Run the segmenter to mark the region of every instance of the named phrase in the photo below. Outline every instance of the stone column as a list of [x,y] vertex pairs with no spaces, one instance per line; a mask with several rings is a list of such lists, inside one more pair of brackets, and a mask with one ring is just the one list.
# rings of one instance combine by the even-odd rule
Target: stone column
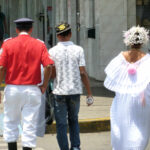
[[67,20],[67,0],[60,0],[60,22],[66,22]]
[[76,19],[76,1],[74,0],[72,2],[71,0],[70,6],[71,4],[70,8],[71,6],[71,20],[72,34],[72,40],[75,44],[77,40],[77,38],[76,40],[77,36],[77,29],[76,22],[77,24]]
[[[25,0],[19,0],[18,3],[18,13],[19,11],[18,16],[19,18],[23,17],[27,17],[27,1]],[[15,8],[16,10],[16,7]]]
[[84,49],[85,58],[86,62],[86,68],[88,73],[89,73],[88,68],[89,57],[87,56],[89,56],[88,53],[88,42],[87,35],[86,20],[86,11],[87,13],[86,8],[86,4],[84,0],[80,0],[80,44]]
[[104,71],[104,69],[111,59],[117,55],[117,54],[126,49],[123,42],[122,31],[126,30],[127,28],[127,0],[106,0],[108,1],[103,0],[99,0],[99,4],[97,7],[99,6],[99,18],[100,38],[100,42],[99,61],[99,68],[96,68],[100,70],[99,80],[104,80],[105,76]]
[[56,43],[56,35],[55,31],[56,21],[56,1],[54,1],[52,0],[52,22],[53,30],[52,35],[53,33],[53,45],[57,44]]
[[33,15],[32,16],[33,21],[34,19],[33,30],[33,34],[35,38],[39,38],[38,37],[40,38],[38,34],[39,26],[37,25],[39,25],[38,21],[39,23],[38,12],[38,6],[37,8],[38,4],[38,1],[37,0],[33,0],[34,7],[33,5],[34,8],[30,8],[32,9],[30,10]]
[[[81,42],[80,42],[83,47],[84,47],[85,51],[86,60],[87,64],[87,68],[89,76],[98,80],[104,80],[105,77],[104,70],[109,61],[121,51],[125,49],[126,49],[123,43],[122,32],[122,31],[127,29],[127,0],[96,0],[93,1],[89,0],[80,0],[80,18],[81,26],[80,30],[81,36],[80,35]],[[95,39],[88,38],[87,35],[87,28],[94,26],[92,25],[94,24],[96,31]],[[95,2],[95,10],[94,12],[95,16],[96,17],[92,17],[92,2]],[[94,18],[94,20],[90,19]]]
[[[10,12],[9,10],[10,14],[10,36],[14,37],[14,36],[18,35],[16,33],[16,26],[14,22],[13,21],[19,18],[18,13],[19,15],[19,8],[20,5],[18,4],[21,4],[20,1],[16,0],[12,0],[14,1],[10,1],[9,6]],[[16,7],[17,5],[18,7]]]
[[[96,61],[95,56],[97,56],[96,44],[96,39],[92,38],[88,38],[88,29],[90,28],[94,28],[95,26],[95,10],[93,10],[95,1],[91,0],[82,1],[80,0],[80,25],[81,23],[80,30],[80,42],[81,46],[83,46],[85,54],[86,64],[87,64],[86,68],[89,76],[95,76],[92,74],[96,74],[97,73],[95,69],[94,71]],[[97,34],[97,31],[96,32]]]
[[129,28],[134,25],[136,25],[136,0],[127,0],[127,22],[128,28]]
[[58,24],[60,21],[60,0],[55,0],[55,4],[56,10],[55,12],[56,16],[55,14],[56,18],[55,16],[56,20],[56,24]]

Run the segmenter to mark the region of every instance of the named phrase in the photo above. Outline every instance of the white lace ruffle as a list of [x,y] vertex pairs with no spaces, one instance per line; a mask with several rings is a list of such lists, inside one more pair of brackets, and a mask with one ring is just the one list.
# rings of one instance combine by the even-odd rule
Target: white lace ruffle
[[150,81],[150,68],[149,70],[150,64],[150,55],[148,54],[147,54],[142,58],[136,62],[134,63],[137,67],[136,74],[132,75],[131,76],[128,72],[128,66],[130,65],[129,61],[128,63],[121,52],[120,54],[111,61],[107,66],[105,70],[106,76],[106,78],[104,82],[104,86],[110,90],[121,93],[130,93],[135,94],[144,91]]

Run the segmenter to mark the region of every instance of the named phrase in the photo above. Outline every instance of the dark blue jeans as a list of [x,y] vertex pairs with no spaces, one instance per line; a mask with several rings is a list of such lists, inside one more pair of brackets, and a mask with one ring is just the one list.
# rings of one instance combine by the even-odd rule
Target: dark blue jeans
[[69,150],[69,147],[67,135],[67,122],[69,126],[69,131],[70,137],[71,147],[75,147],[79,148],[80,146],[79,127],[78,120],[78,116],[80,105],[80,95],[66,95],[68,96],[60,95],[54,95],[55,100],[54,105],[54,110],[56,122],[57,135],[57,139],[60,149],[61,150]]

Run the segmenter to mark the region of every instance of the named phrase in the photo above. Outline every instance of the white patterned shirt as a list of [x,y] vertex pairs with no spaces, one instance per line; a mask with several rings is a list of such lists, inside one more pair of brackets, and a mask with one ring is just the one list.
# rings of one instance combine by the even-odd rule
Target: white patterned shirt
[[82,94],[82,84],[81,80],[79,67],[81,66],[85,66],[85,61],[83,48],[74,44],[73,42],[69,41],[65,42],[58,42],[58,44],[49,50],[49,54],[50,54],[52,60],[54,61],[56,70],[56,78],[54,81],[54,87],[53,94],[60,95],[69,95],[78,94]]

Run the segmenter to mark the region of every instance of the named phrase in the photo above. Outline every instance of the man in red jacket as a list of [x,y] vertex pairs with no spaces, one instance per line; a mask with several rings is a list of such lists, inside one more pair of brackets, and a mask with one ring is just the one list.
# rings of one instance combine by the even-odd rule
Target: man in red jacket
[[[32,29],[33,20],[26,18],[22,18],[15,21],[16,25],[16,31],[18,35],[17,37],[9,39],[4,42],[1,50],[0,61],[0,84],[2,80],[6,69],[6,74],[5,81],[7,85],[4,91],[4,138],[7,143],[8,141],[8,150],[17,150],[17,140],[19,135],[19,131],[18,126],[22,118],[23,131],[22,138],[23,150],[32,150],[32,148],[36,147],[36,131],[38,114],[41,101],[41,94],[45,92],[49,78],[51,70],[51,65],[54,62],[51,60],[44,42],[37,39],[35,39],[30,36]],[[41,81],[41,69],[40,71],[41,63],[44,67],[44,80],[43,85],[39,87],[37,86]]]

